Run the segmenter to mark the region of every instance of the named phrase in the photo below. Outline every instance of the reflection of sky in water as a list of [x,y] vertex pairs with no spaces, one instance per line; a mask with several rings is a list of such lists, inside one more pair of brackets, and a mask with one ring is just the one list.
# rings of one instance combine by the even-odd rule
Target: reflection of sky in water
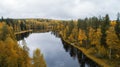
[[35,33],[31,34],[28,38],[25,39],[28,45],[27,45],[30,49],[30,56],[32,56],[33,52],[33,50],[37,49],[35,48],[40,48],[40,49],[43,54],[46,61],[48,67],[79,67],[79,63],[78,63],[77,59],[72,59],[74,58],[70,57],[69,53],[66,53],[64,49],[61,41],[60,38],[56,38],[53,34],[52,36],[50,32],[46,33]]

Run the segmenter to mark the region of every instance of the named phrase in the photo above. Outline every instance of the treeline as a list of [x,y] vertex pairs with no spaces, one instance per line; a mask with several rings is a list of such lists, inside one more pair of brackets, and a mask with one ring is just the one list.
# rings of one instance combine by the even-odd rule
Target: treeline
[[[42,54],[41,54],[39,49],[37,49],[35,50],[32,58],[30,57],[29,56],[29,47],[28,49],[27,45],[25,45],[21,46],[17,44],[17,41],[14,34],[15,31],[12,30],[18,27],[13,26],[15,25],[10,25],[14,22],[7,24],[7,22],[3,21],[1,22],[0,23],[0,67],[46,67],[46,63],[44,59]],[[20,30],[22,29],[21,27]]]
[[4,22],[14,30],[14,32],[17,32],[27,30],[45,30],[50,29],[50,26],[48,25],[50,25],[52,20],[50,19],[19,19],[5,18],[4,20],[3,16],[0,20],[2,22]]
[[[117,19],[118,20],[115,20],[111,21],[108,14],[107,13],[105,17],[98,16],[100,17],[94,17],[82,19],[67,21],[63,21],[59,23],[55,24],[58,25],[54,27],[55,30],[53,31],[56,31],[60,33],[62,38],[70,42],[72,42],[70,43],[86,49],[90,51],[90,54],[92,54],[97,57],[107,59],[108,57],[108,59],[118,61],[119,64],[120,56],[120,15],[118,12]],[[111,61],[113,62],[115,61]]]

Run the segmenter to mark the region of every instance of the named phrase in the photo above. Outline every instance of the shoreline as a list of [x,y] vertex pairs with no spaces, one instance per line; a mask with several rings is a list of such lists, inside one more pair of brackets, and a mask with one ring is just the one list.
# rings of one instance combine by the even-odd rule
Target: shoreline
[[105,62],[105,60],[98,58],[93,55],[90,55],[89,53],[85,48],[79,47],[78,46],[74,44],[74,45],[63,38],[61,39],[70,45],[78,49],[79,50],[87,57],[98,64],[99,65],[101,66],[99,67],[112,67],[110,65]]
[[14,33],[15,35],[25,33],[34,31],[32,30],[23,30],[25,31],[15,32]]

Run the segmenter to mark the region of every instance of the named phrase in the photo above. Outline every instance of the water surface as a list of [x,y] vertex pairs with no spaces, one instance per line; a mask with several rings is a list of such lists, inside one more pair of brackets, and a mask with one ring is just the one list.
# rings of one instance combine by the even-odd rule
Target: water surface
[[30,34],[27,38],[22,38],[24,39],[19,42],[21,44],[26,43],[30,50],[29,52],[31,57],[32,57],[33,51],[34,50],[37,48],[38,48],[42,51],[41,52],[44,56],[44,58],[47,64],[47,67],[97,67],[96,63],[95,63],[84,56],[80,51],[73,47],[62,41],[61,38],[57,37],[53,34],[50,33],[52,32],[48,32],[44,33],[34,33]]

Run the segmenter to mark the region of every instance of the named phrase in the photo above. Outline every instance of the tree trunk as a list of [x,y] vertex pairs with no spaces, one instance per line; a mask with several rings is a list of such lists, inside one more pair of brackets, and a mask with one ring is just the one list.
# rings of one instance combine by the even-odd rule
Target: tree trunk
[[111,49],[110,47],[109,59],[111,59]]

